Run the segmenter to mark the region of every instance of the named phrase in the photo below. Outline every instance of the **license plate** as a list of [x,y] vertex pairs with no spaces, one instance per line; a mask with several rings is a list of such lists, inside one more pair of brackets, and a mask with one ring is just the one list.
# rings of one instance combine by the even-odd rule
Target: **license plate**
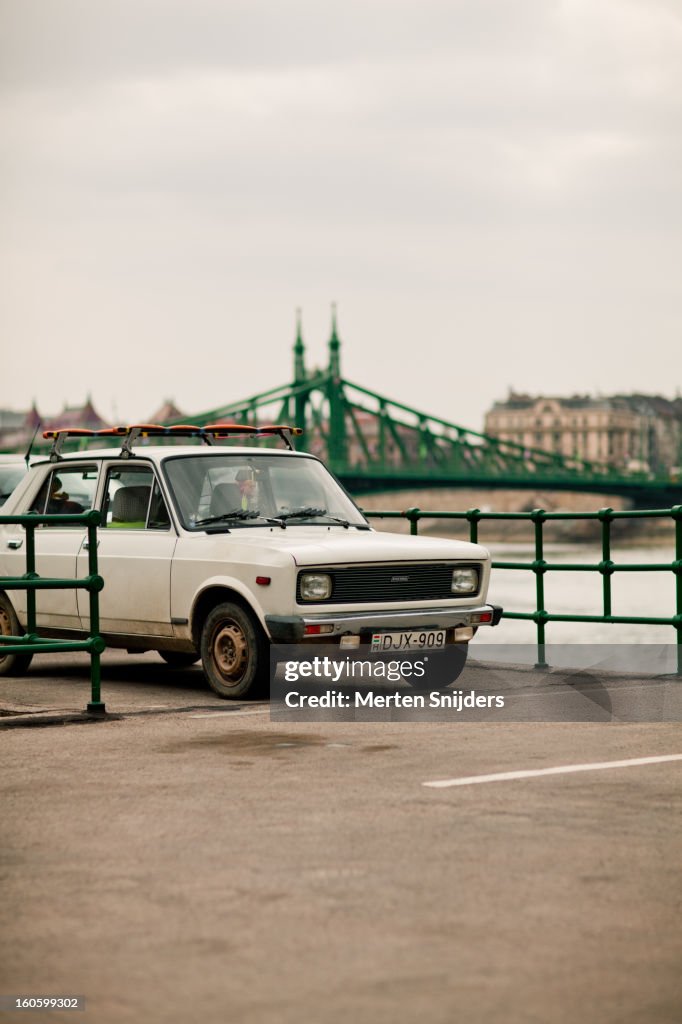
[[372,635],[370,649],[372,653],[405,651],[406,650],[431,650],[444,648],[446,644],[446,636],[447,632],[444,628],[437,630],[430,630],[377,633]]

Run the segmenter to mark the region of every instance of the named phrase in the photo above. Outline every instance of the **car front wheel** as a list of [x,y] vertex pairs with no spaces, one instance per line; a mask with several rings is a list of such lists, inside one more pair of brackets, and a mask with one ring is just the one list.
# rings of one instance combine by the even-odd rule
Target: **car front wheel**
[[263,688],[268,677],[268,661],[267,642],[258,624],[248,612],[239,605],[227,602],[215,606],[208,615],[202,629],[200,646],[203,669],[210,687],[223,699],[237,699],[255,695],[257,691]]
[[[2,655],[2,645],[0,645],[0,676],[11,676],[24,674],[30,665],[33,654],[13,653]],[[4,594],[0,594],[0,635],[9,636],[21,636],[21,629],[13,608],[9,600]]]

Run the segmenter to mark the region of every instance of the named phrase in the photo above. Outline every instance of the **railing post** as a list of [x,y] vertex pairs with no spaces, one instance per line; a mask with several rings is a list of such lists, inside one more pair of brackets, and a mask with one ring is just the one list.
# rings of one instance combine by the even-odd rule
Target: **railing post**
[[545,624],[547,617],[547,613],[544,607],[544,575],[546,568],[543,551],[543,527],[545,519],[545,509],[534,509],[530,517],[534,524],[535,538],[535,558],[532,566],[536,579],[536,609],[534,617],[537,631],[537,660],[534,667],[540,670],[548,667],[545,657]]
[[87,706],[87,711],[92,714],[104,715],[106,711],[105,703],[101,701],[101,664],[100,657],[103,646],[100,635],[99,606],[99,592],[103,586],[103,579],[98,575],[97,538],[97,528],[101,521],[100,513],[94,510],[89,513],[87,526],[88,544],[88,582],[90,621],[90,637],[93,645],[90,652],[91,662],[91,700]]
[[[35,532],[36,524],[26,523],[24,527],[26,535],[26,567],[25,580],[37,579],[35,555]],[[36,591],[32,588],[27,588],[26,596],[27,600],[27,634],[30,643],[35,640],[37,631],[36,618]]]
[[674,570],[676,577],[676,611],[675,620],[677,655],[677,674],[682,676],[682,505],[676,505],[670,510],[675,522],[675,555]]
[[419,508],[414,507],[406,510],[404,514],[410,524],[410,535],[418,535],[418,524],[421,514]]
[[611,559],[610,533],[613,516],[613,508],[603,508],[598,511],[598,516],[601,523],[602,537],[602,560],[599,565],[599,571],[602,575],[603,585],[603,613],[605,617],[610,617],[612,613],[611,577],[614,571]]
[[471,508],[466,513],[466,517],[469,523],[470,535],[470,543],[478,543],[478,524],[480,520],[481,514],[480,510],[477,508]]

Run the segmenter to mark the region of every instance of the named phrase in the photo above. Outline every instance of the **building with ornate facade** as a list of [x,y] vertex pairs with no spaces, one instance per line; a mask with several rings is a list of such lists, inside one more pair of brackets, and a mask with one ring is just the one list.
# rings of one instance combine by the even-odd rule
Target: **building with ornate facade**
[[682,398],[669,400],[662,397],[637,394],[596,397],[576,395],[570,397],[534,396],[510,392],[506,400],[495,403],[485,416],[484,432],[491,436],[517,443],[528,448],[539,448],[555,452],[565,456],[608,463],[613,466],[665,474],[682,463]]

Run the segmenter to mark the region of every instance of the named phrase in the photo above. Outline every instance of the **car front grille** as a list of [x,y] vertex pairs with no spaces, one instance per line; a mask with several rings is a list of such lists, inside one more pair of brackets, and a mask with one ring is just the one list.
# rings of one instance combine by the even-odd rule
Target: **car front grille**
[[[378,565],[367,565],[343,567],[311,567],[300,571],[297,580],[297,603],[305,605],[313,603],[326,604],[344,604],[451,599],[458,596],[475,597],[480,590],[481,574],[481,564],[463,562],[404,564],[392,563],[388,565],[384,562]],[[332,578],[332,594],[326,601],[314,602],[304,601],[301,596],[301,576],[310,573],[324,573]],[[478,571],[478,588],[473,594],[461,595],[453,594],[451,585],[453,568],[475,567]]]

